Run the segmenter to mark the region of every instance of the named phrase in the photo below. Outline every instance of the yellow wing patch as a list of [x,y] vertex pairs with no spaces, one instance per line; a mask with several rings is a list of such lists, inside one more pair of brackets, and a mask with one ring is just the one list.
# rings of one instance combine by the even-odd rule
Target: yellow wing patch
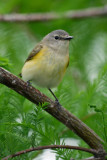
[[40,52],[43,47],[41,44],[38,44],[32,51],[28,57],[25,62],[30,61],[28,60],[32,60],[32,58]]
[[47,47],[46,49],[45,47],[41,49],[38,53],[33,56],[32,57],[32,58],[26,61],[24,67],[24,68],[28,69],[27,68],[34,66],[36,63],[40,64],[38,63],[42,64],[39,62],[42,62],[43,57],[44,59],[44,54],[46,53]]

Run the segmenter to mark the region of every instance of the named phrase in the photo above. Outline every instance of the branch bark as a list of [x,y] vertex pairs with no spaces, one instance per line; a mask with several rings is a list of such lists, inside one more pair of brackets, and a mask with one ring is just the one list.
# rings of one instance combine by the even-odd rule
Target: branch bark
[[47,21],[59,19],[79,19],[91,17],[91,18],[94,17],[103,16],[107,16],[107,6],[104,7],[95,8],[91,8],[87,9],[72,11],[68,11],[63,13],[57,13],[53,12],[47,13],[41,13],[25,14],[17,14],[19,13],[15,14],[16,13],[10,14],[3,14],[5,15],[1,14],[0,17],[0,21],[7,22],[22,22],[37,21]]
[[86,152],[93,154],[97,154],[98,152],[97,151],[93,149],[89,149],[81,147],[76,146],[62,145],[50,145],[46,146],[41,146],[37,147],[24,150],[18,152],[12,155],[10,155],[6,157],[2,158],[2,160],[9,160],[7,159],[11,158],[22,155],[23,154],[34,151],[46,149],[53,149],[60,148],[61,150],[61,148],[65,149],[69,149],[78,150]]
[[[59,106],[52,100],[43,94],[38,90],[31,86],[28,86],[27,83],[17,77],[6,70],[0,67],[0,83],[1,83],[14,90],[18,93],[37,105],[41,103],[47,102],[51,103],[46,107],[43,109],[54,117],[61,122],[71,130],[74,132],[80,137],[93,149],[95,149],[99,151],[101,155],[105,155],[105,152],[103,148],[102,141],[94,131],[92,130],[81,121],[72,114],[66,110],[66,109],[61,106]],[[103,159],[104,160],[104,156]]]

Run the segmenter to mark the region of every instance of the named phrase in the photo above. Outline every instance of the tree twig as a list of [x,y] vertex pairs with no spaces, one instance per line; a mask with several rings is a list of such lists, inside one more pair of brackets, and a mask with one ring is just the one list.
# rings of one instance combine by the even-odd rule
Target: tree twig
[[43,109],[50,114],[65,125],[66,126],[74,132],[80,137],[93,149],[99,150],[99,151],[101,155],[105,155],[105,152],[103,148],[102,141],[94,131],[92,130],[80,120],[73,115],[64,108],[55,103],[54,101],[49,98],[33,87],[32,86],[28,86],[27,83],[17,77],[4,69],[1,66],[0,69],[0,83],[1,83],[14,90],[20,94],[21,95],[25,97],[32,102],[38,105],[38,104],[46,102],[47,102],[51,103],[46,107]]
[[101,158],[89,157],[90,158],[82,159],[83,160],[101,160]]
[[37,147],[24,150],[20,151],[16,153],[3,158],[1,159],[4,160],[9,160],[7,159],[12,158],[20,155],[23,154],[34,151],[38,150],[49,149],[53,149],[60,148],[61,150],[61,148],[65,149],[69,149],[78,150],[86,152],[93,154],[98,154],[98,151],[94,149],[89,149],[81,147],[76,146],[64,145],[49,145],[47,146],[41,146]]
[[0,14],[0,21],[7,22],[22,22],[37,21],[48,21],[58,19],[62,19],[60,18],[65,19],[63,18],[70,19],[79,19],[91,17],[106,16],[107,16],[107,6],[104,7],[92,8],[91,8],[79,10],[73,11],[73,10],[71,11],[67,11],[63,13],[57,13],[53,12],[47,13],[41,13],[25,14],[20,14],[16,13],[10,14]]

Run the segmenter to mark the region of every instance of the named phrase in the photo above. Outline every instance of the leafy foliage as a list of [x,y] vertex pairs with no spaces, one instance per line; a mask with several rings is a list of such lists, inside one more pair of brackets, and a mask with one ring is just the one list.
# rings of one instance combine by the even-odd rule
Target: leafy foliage
[[[64,29],[74,36],[74,41],[73,39],[70,45],[70,64],[63,80],[57,89],[53,89],[61,104],[78,117],[98,134],[104,141],[104,146],[107,151],[107,79],[107,17],[98,17],[100,18],[73,20],[68,20],[64,19],[47,22],[23,23],[0,23],[0,66],[5,68],[17,75],[19,74],[27,56],[32,49],[42,38],[46,34],[55,29]],[[81,146],[88,147],[82,140],[69,130],[65,128],[65,126],[43,111],[41,107],[37,107],[23,97],[6,87],[0,84],[0,156],[4,157],[18,151],[41,145],[60,144],[64,144],[59,140],[62,138],[74,138],[80,140],[79,145]],[[51,12],[49,11],[63,12],[72,9],[77,9],[102,6],[106,4],[106,1],[98,0],[69,1],[60,1],[54,0],[42,1],[10,0],[0,0],[0,13],[8,13],[17,12],[21,13],[40,12]],[[78,151],[73,151],[62,149],[57,149],[52,151],[57,153],[56,160],[61,159],[69,160],[71,157],[78,159],[84,158],[90,156],[90,154]],[[19,157],[20,160],[27,159],[32,159],[42,152],[33,152],[31,153],[25,154]],[[50,93],[45,89],[35,86],[47,95],[51,97]]]

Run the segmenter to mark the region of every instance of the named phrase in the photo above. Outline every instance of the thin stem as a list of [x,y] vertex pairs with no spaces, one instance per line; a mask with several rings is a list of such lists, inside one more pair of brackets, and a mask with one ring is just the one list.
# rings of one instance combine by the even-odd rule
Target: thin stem
[[4,160],[9,160],[7,159],[12,158],[18,156],[19,156],[26,153],[38,150],[49,149],[54,149],[58,148],[69,149],[78,150],[86,152],[93,154],[97,154],[99,152],[97,150],[93,149],[89,149],[81,147],[76,146],[64,145],[49,145],[47,146],[41,146],[37,147],[24,150],[20,151],[16,153],[3,158],[1,159]]
[[59,19],[63,18],[64,20],[64,18],[69,19],[81,19],[91,17],[91,18],[101,16],[99,17],[103,16],[107,16],[107,6],[102,7],[92,8],[91,8],[79,10],[74,11],[72,10],[62,13],[58,13],[60,14],[53,12],[55,13],[49,12],[51,13],[42,13],[26,14],[3,14],[5,15],[1,14],[0,17],[0,21],[9,22],[21,22],[36,21],[47,21]]

